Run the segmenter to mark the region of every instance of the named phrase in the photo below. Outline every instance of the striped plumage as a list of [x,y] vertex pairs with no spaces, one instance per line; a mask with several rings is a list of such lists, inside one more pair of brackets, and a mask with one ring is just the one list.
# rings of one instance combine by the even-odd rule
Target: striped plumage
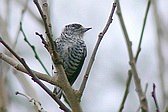
[[71,85],[74,83],[80,72],[84,62],[86,55],[87,55],[87,51],[85,43],[83,39],[83,37],[84,33],[90,29],[92,28],[84,28],[82,25],[78,24],[68,24],[70,25],[66,25],[62,32],[60,37],[55,40],[57,47],[57,49],[56,49],[61,58],[63,62],[63,66],[65,70],[68,80]]

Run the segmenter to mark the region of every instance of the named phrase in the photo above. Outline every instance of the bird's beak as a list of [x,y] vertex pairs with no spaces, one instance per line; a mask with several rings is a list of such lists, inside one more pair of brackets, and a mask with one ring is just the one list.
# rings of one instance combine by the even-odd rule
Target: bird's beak
[[83,28],[83,32],[85,32],[93,28],[90,28],[92,27],[88,28]]

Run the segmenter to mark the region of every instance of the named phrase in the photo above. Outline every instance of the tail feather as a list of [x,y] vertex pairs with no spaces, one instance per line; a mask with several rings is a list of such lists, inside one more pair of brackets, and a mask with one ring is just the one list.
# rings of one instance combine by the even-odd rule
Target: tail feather
[[62,95],[63,97],[65,102],[71,107],[68,101],[61,88],[56,86],[55,88],[54,86],[54,90],[53,93],[55,93],[58,98],[61,99]]
[[63,94],[63,92],[61,88],[56,86],[57,87],[54,87],[53,93],[55,93],[60,100]]

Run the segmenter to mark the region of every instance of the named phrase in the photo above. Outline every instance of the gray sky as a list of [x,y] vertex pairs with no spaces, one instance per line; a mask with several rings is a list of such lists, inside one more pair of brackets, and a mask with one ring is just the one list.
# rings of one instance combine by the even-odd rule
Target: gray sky
[[[119,108],[124,91],[126,82],[128,69],[130,68],[128,63],[129,59],[124,38],[116,12],[113,18],[113,22],[107,32],[102,41],[98,50],[96,57],[82,100],[82,107],[85,112],[116,112]],[[74,86],[74,88],[78,89],[85,71],[92,52],[98,37],[99,32],[101,32],[105,25],[107,21],[110,11],[112,7],[113,0],[51,0],[51,18],[54,37],[58,37],[62,30],[64,26],[70,23],[80,23],[86,27],[92,27],[92,30],[88,31],[83,39],[86,41],[88,51],[88,55],[81,73],[79,77]],[[145,29],[144,34],[142,45],[142,50],[140,53],[137,64],[137,69],[142,82],[142,87],[145,88],[145,84],[148,83],[148,90],[146,94],[149,101],[149,106],[150,110],[154,110],[154,106],[152,96],[151,98],[152,85],[154,82],[157,86],[157,95],[160,103],[161,101],[161,94],[159,88],[160,84],[158,80],[158,66],[156,47],[156,27],[154,19],[153,11],[153,7],[151,5]],[[131,40],[133,44],[133,50],[135,54],[138,44],[140,35],[147,2],[146,0],[121,0],[121,7],[125,23]],[[51,72],[51,65],[52,63],[48,54],[42,46],[41,40],[36,36],[35,37],[35,32],[44,33],[44,29],[40,24],[36,22],[27,11],[23,20],[23,27],[30,42],[35,45],[44,63],[49,71]],[[20,35],[18,41],[17,48],[20,52],[20,55],[24,57],[32,69],[39,71],[44,71],[38,62],[34,57],[33,53],[29,46],[24,42],[22,34]],[[9,31],[12,38],[10,39],[14,39],[18,28],[22,8],[24,8],[13,0],[12,0],[11,5],[11,10],[9,19],[10,21],[10,26]],[[29,78],[28,79],[32,84],[35,88],[43,107],[50,112],[55,112],[58,108],[57,104],[36,84]],[[132,81],[129,95],[123,112],[135,112],[139,106],[138,97],[135,91],[135,87],[133,81]],[[12,103],[10,107],[10,112],[29,112],[24,108],[26,107],[19,104]],[[159,0],[158,5],[161,14],[166,18],[168,17],[165,13],[167,7],[165,1]],[[17,81],[12,81],[11,84],[15,83],[19,86],[15,86],[13,89],[12,97],[19,98],[13,93],[16,91],[23,91],[20,85]],[[37,9],[31,0],[29,5],[35,14],[39,15]],[[29,105],[25,99],[19,97],[25,105]],[[11,74],[10,75],[14,80],[18,80]],[[3,15],[3,11],[0,11],[0,14]],[[52,89],[52,86],[48,85],[51,89]]]

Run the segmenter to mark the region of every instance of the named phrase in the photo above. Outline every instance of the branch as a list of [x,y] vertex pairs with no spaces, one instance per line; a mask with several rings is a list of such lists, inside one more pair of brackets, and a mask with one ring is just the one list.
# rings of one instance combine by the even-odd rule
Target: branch
[[50,49],[49,50],[52,60],[57,71],[57,75],[53,77],[54,79],[58,81],[59,85],[59,86],[64,92],[68,101],[69,102],[72,109],[72,111],[77,112],[82,112],[82,111],[79,100],[77,99],[76,95],[69,82],[67,78],[66,74],[62,65],[63,64],[59,56],[56,51],[56,45],[54,45],[54,42],[52,38],[53,37],[51,28],[51,24],[49,18],[48,9],[48,5],[47,0],[41,0],[42,2],[42,10],[38,1],[39,0],[33,0],[43,20],[46,32],[47,38],[49,44],[48,44]]
[[143,36],[146,23],[147,17],[151,3],[151,0],[148,0],[147,7],[145,13],[144,19],[141,32],[140,39],[137,51],[135,58],[136,61],[141,50],[141,45]]
[[35,111],[42,112],[48,112],[46,111],[45,111],[43,107],[42,107],[40,102],[39,102],[33,98],[32,98],[29,96],[19,92],[16,92],[16,95],[20,95],[26,98],[26,100],[27,98],[29,102],[32,103],[35,108],[36,109],[38,109]]
[[[145,96],[146,95],[148,87],[148,83],[146,83],[144,91]],[[139,112],[141,108],[141,106],[140,104],[136,112]]]
[[20,30],[22,33],[24,37],[25,42],[30,46],[34,53],[35,58],[38,60],[42,67],[49,76],[50,76],[50,75],[47,69],[46,68],[38,55],[38,52],[37,54],[35,46],[30,43],[27,38],[22,26],[22,21],[20,21]]
[[[23,4],[24,8],[23,8],[21,13],[20,22],[23,21],[23,18],[26,11],[28,7],[28,1],[30,0],[26,0],[25,4]],[[20,25],[19,28],[18,27],[17,31],[14,41],[13,46],[14,50],[17,44],[20,32]]]
[[[141,32],[140,39],[136,54],[135,59],[135,64],[137,62],[139,54],[141,50],[141,47],[143,36],[146,23],[147,17],[149,11],[150,3],[151,3],[150,0],[148,0],[147,7],[145,13],[143,24]],[[130,83],[132,79],[132,75],[131,68],[128,72],[128,78],[126,83],[126,87],[122,101],[121,106],[120,104],[119,112],[123,112],[122,111],[124,107],[125,102],[129,92]]]
[[99,33],[97,42],[94,49],[88,65],[87,68],[87,70],[86,71],[81,85],[79,91],[81,95],[81,97],[83,93],[88,79],[90,71],[91,71],[92,66],[95,59],[96,54],[101,41],[103,38],[109,27],[112,22],[113,19],[112,18],[116,7],[116,3],[113,3],[112,9],[108,20],[106,24],[106,25],[101,33]]
[[[43,26],[43,22],[41,18],[38,18],[40,17],[36,14],[35,13],[30,6],[29,8],[28,6],[27,11],[29,12],[30,16],[32,16],[34,20],[38,22],[41,26],[42,28]],[[21,0],[15,0],[17,4],[18,2],[18,5],[23,6],[24,6],[25,2],[24,4],[25,1]],[[31,0],[26,0],[29,1]]]
[[156,96],[156,90],[155,92],[156,86],[153,82],[153,89],[152,93],[151,93],[156,107],[156,112],[160,112],[159,107]]
[[51,52],[55,54],[52,55],[56,55],[57,58],[58,56],[58,54],[56,52],[56,47],[55,49],[56,46],[54,44],[52,32],[51,28],[51,24],[49,20],[48,11],[48,6],[47,2],[44,2],[44,4],[41,4],[46,7],[42,7],[46,10],[42,10],[38,1],[39,0],[33,0],[33,1],[38,9],[39,12],[43,20],[46,32],[47,38],[49,41],[49,43],[51,47]]
[[[0,53],[0,59],[4,60],[4,61],[12,66],[17,70],[22,72],[25,73],[30,76],[28,72],[24,67],[24,66],[19,63],[17,63],[19,62],[14,59],[3,53]],[[54,85],[58,85],[56,84],[58,83],[53,80],[51,79],[53,78],[45,74],[32,70],[31,70],[33,73],[34,74],[40,79]]]
[[43,37],[43,35],[38,33],[39,32],[35,32],[36,35],[39,36],[44,46],[47,50],[48,51],[49,51],[49,47],[47,43]]
[[1,37],[0,38],[0,43],[1,43],[15,56],[25,68],[29,74],[32,78],[33,81],[35,82],[41,87],[53,98],[55,102],[57,102],[61,109],[66,111],[69,112],[71,111],[61,102],[59,98],[50,91],[39,79],[31,70],[26,63],[24,59],[18,56],[7,44],[3,41]]
[[140,104],[141,106],[141,108],[143,112],[147,112],[148,110],[148,105],[146,97],[143,91],[141,86],[141,82],[137,72],[136,64],[135,59],[133,55],[132,47],[132,43],[129,38],[125,25],[121,11],[120,4],[118,0],[117,1],[117,6],[118,4],[117,12],[120,22],[120,23],[122,27],[123,32],[125,36],[126,43],[129,56],[129,62],[130,60],[129,64],[130,62],[131,71],[133,75],[134,81],[136,87],[136,91],[138,95]]
[[132,74],[130,69],[128,72],[128,77],[126,83],[126,87],[122,101],[120,105],[119,111],[117,112],[122,112],[124,108],[124,105],[129,92],[129,89],[132,78]]

